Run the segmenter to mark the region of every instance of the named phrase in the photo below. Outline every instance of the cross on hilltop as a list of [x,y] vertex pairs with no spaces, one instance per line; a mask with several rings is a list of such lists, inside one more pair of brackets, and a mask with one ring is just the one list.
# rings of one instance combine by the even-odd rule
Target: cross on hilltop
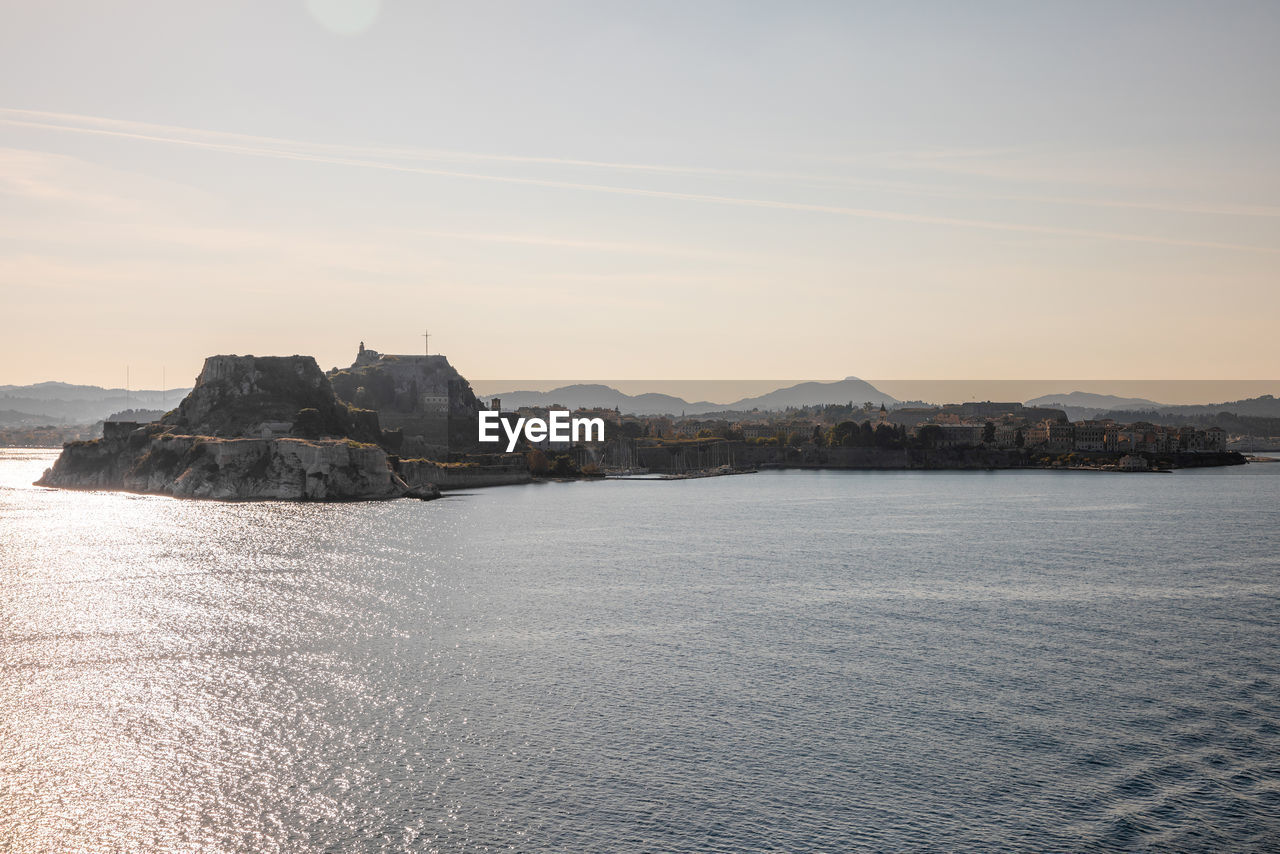
[[429,355],[429,331],[424,331],[423,335],[424,339],[424,355]]

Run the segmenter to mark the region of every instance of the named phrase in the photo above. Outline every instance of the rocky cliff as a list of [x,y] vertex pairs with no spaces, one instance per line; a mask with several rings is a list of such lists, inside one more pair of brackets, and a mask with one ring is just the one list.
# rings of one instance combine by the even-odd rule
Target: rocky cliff
[[176,409],[150,425],[108,421],[101,440],[70,443],[37,484],[51,487],[120,490],[216,499],[350,500],[437,496],[439,492],[432,483],[420,482],[411,487],[392,470],[387,454],[375,443],[381,436],[376,413],[357,410],[337,399],[329,382],[311,357],[216,356],[208,358],[194,388]]
[[385,355],[361,346],[355,361],[349,368],[331,370],[327,375],[338,398],[350,406],[376,411],[382,428],[387,432],[383,442],[388,448],[405,456],[442,457],[451,452],[477,450],[477,412],[482,408],[469,383],[442,355]]
[[160,419],[176,433],[224,437],[257,437],[289,434],[307,438],[351,438],[376,444],[380,438],[376,413],[359,410],[338,399],[331,385],[312,356],[267,357],[220,355],[208,357],[193,389],[177,408]]
[[157,423],[94,441],[70,443],[37,485],[79,489],[115,490],[223,500],[260,500],[265,499],[333,501],[390,499],[406,496],[428,498],[440,494],[431,483],[421,483],[412,489],[390,469],[386,454],[378,447],[348,440],[260,439],[233,439],[168,433]]

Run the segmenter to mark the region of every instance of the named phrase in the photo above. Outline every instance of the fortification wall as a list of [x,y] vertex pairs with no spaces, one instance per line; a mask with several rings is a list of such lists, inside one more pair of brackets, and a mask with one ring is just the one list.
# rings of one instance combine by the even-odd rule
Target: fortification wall
[[402,460],[396,465],[398,473],[410,489],[421,488],[431,484],[441,490],[452,490],[527,483],[532,480],[527,464],[520,457],[520,461],[493,465],[444,465],[428,460]]

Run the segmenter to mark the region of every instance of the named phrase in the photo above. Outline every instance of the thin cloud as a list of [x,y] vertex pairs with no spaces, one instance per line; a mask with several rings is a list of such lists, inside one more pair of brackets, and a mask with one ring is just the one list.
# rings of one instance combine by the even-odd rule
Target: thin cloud
[[539,247],[576,249],[607,253],[685,257],[721,261],[739,261],[764,258],[746,253],[729,253],[660,244],[592,240],[529,234],[445,231],[429,229],[412,229],[409,233],[432,238],[453,241],[454,240]]
[[[29,128],[134,139],[260,157],[499,183],[754,208],[826,214],[884,221],[1127,242],[1273,254],[1280,254],[1280,248],[1215,241],[1190,240],[1163,236],[952,217],[944,217],[876,209],[674,191],[434,168],[362,158],[316,153],[314,145],[266,137],[247,137],[243,135],[218,135],[224,138],[268,142],[272,145],[296,145],[302,150],[188,138],[166,132],[165,126],[149,126],[160,129],[153,132],[115,129],[111,126],[84,126],[28,119],[0,117],[0,123]],[[90,119],[99,124],[122,125],[118,120]],[[0,113],[12,115],[32,112],[0,108]],[[211,132],[194,132],[205,135],[215,135]],[[85,117],[67,117],[83,121]]]
[[[1119,208],[1205,215],[1280,218],[1280,208],[1274,206],[1153,202],[1139,200],[977,192],[927,184],[797,172],[618,162],[589,159],[466,152],[452,150],[322,143],[66,113],[0,107],[0,124],[73,132],[112,135],[268,156],[257,150],[264,147],[281,152],[279,156],[310,153],[321,157],[391,159],[531,165],[620,171],[624,173],[644,173],[787,182],[820,187],[862,187],[907,194],[947,198],[1029,202],[1086,207]],[[1021,153],[1019,149],[989,148],[985,149],[933,150],[891,155],[871,155],[837,160],[904,169],[918,169],[978,177],[1010,177],[1004,172],[990,168],[991,157],[1005,158]]]
[[[844,181],[826,176],[802,175],[792,173],[593,160],[589,159],[466,152],[452,150],[320,143],[273,137],[226,132],[74,114],[7,108],[0,108],[1,123],[71,131],[114,131],[149,139],[213,143],[255,147],[281,146],[290,151],[299,151],[336,156],[506,163],[595,168],[611,170],[749,178],[774,178],[790,180]],[[53,122],[73,122],[86,127],[69,126]]]

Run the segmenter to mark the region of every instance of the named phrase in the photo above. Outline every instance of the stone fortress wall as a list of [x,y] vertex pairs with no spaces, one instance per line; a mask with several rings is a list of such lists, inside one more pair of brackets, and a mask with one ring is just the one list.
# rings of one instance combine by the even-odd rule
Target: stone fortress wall
[[365,348],[362,343],[350,368],[329,370],[328,377],[338,398],[355,407],[376,410],[388,445],[403,457],[442,457],[452,452],[476,450],[477,413],[482,407],[466,379],[452,366],[444,355],[392,355]]

